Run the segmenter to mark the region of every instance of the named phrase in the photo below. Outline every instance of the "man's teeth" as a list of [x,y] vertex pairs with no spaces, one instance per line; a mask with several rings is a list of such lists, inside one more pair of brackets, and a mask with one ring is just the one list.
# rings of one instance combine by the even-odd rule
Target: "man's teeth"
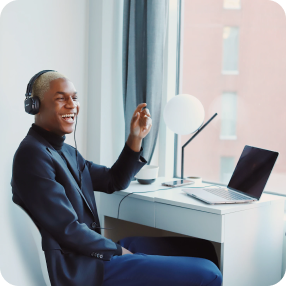
[[65,114],[67,115],[62,115],[62,117],[74,117],[74,114]]

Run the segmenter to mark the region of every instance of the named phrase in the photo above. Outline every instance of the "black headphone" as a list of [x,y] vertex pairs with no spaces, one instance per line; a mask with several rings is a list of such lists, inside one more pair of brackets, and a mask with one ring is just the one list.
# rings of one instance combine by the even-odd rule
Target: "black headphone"
[[51,71],[56,72],[53,70],[43,70],[38,73],[31,78],[27,86],[26,92],[25,97],[26,95],[26,98],[24,102],[24,106],[25,110],[28,114],[34,115],[38,113],[39,112],[40,104],[40,100],[38,96],[34,96],[32,97],[31,98],[33,85],[37,78],[41,76],[43,74]]

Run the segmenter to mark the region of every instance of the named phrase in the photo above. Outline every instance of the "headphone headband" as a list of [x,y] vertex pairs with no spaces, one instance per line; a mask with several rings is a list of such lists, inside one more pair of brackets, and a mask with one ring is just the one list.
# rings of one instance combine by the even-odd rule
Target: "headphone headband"
[[30,97],[32,93],[32,88],[34,83],[38,77],[47,72],[53,71],[56,72],[53,70],[44,70],[42,71],[41,71],[34,75],[30,80],[27,86],[26,92],[25,96],[28,97]]

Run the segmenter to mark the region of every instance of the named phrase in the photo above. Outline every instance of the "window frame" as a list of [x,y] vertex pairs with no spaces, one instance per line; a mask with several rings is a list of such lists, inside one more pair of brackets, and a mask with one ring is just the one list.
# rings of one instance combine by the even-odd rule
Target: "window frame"
[[[180,79],[181,73],[181,58],[182,44],[181,46],[182,40],[182,0],[178,0],[178,7],[177,32],[177,41],[176,62],[176,89],[175,93],[176,95],[180,94],[181,86],[181,77]],[[176,134],[174,134],[174,165],[173,176],[176,178],[181,178],[181,176],[178,176],[177,172],[178,160],[178,146],[179,136]]]

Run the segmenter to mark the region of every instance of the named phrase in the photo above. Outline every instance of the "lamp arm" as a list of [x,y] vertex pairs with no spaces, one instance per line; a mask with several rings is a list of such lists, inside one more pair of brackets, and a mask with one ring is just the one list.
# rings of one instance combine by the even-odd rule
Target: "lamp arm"
[[195,134],[182,146],[181,159],[181,179],[183,179],[184,169],[184,149],[198,134],[199,133],[214,119],[215,116],[216,118],[217,114],[216,112],[201,128],[199,128]]

